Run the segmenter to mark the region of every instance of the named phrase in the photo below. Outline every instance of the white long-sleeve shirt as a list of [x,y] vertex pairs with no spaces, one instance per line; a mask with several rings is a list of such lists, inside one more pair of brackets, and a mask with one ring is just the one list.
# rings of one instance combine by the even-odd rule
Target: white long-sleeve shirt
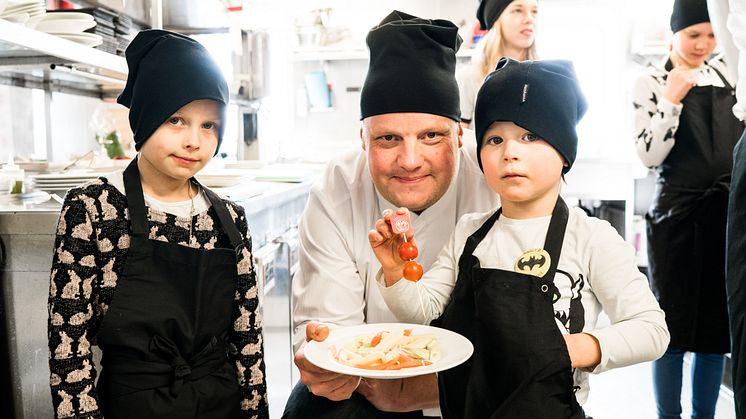
[[718,42],[722,49],[730,71],[730,78],[739,80],[736,86],[737,103],[733,109],[734,115],[742,121],[746,120],[746,3],[742,0],[708,0],[708,9]]
[[[676,105],[663,98],[666,81],[668,73],[664,62],[657,66],[649,65],[644,72],[636,81],[633,92],[634,118],[636,149],[639,157],[644,165],[648,167],[655,167],[660,165],[671,151],[675,143],[674,136],[679,126],[679,118],[684,105],[680,104]],[[696,73],[697,86],[709,86],[724,87],[724,83],[715,70],[719,71],[733,87],[735,84],[734,80],[730,79],[722,56],[718,56],[706,62],[701,68],[690,70]]]
[[[371,178],[365,153],[359,151],[343,155],[329,164],[320,180],[312,187],[307,206],[299,224],[300,247],[298,271],[293,279],[292,288],[294,303],[294,341],[296,350],[305,337],[305,324],[311,320],[336,325],[355,325],[367,323],[396,322],[395,318],[382,299],[375,281],[375,276],[380,266],[371,249],[367,235],[383,210],[396,208],[377,193]],[[497,195],[487,186],[476,161],[476,147],[473,131],[464,130],[463,144],[459,152],[457,173],[445,195],[438,201],[419,215],[412,213],[411,219],[420,247],[418,262],[427,268],[432,264],[441,248],[445,245],[459,218],[466,213],[494,209],[498,203]]]
[[[580,390],[575,394],[580,404],[585,403],[588,393],[588,372],[596,373],[658,358],[667,348],[669,337],[664,315],[650,289],[646,278],[636,267],[634,249],[621,238],[611,225],[604,221],[588,216],[580,209],[574,207],[570,212],[554,283],[562,296],[554,305],[555,320],[561,333],[568,333],[570,301],[580,293],[584,314],[583,332],[591,334],[598,340],[601,350],[601,363],[591,371],[576,369],[574,379]],[[458,274],[458,262],[468,237],[476,231],[495,211],[480,214],[468,214],[459,221],[447,246],[443,248],[436,261],[419,282],[401,280],[386,288],[379,271],[377,283],[385,301],[401,322],[426,323],[440,316],[447,304]],[[551,216],[521,220],[511,219],[501,216],[474,252],[482,267],[512,271],[516,262],[526,250],[543,247]],[[597,325],[599,314],[603,311],[612,323],[607,326]],[[420,244],[419,233],[415,226],[415,236]],[[419,249],[424,250],[428,242],[422,242]],[[521,314],[516,312],[516,318],[521,318]]]

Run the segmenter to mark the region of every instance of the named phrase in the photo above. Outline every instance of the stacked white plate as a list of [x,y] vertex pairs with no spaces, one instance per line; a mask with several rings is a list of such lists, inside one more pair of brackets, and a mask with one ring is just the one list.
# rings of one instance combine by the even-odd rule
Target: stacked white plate
[[33,176],[32,179],[34,188],[39,190],[51,192],[64,192],[72,188],[76,187],[96,178],[102,175],[101,173],[83,172],[66,172],[64,173],[59,173],[41,174]]
[[0,15],[0,18],[27,26],[32,27],[37,23],[46,12],[45,0],[37,0],[15,1],[9,1]]
[[97,46],[103,43],[103,39],[100,35],[84,32],[88,29],[95,27],[96,23],[92,15],[78,12],[57,12],[55,13],[47,13],[37,24],[35,29],[44,32],[88,46],[93,47]]
[[250,171],[238,169],[222,169],[222,170],[210,172],[201,172],[196,174],[196,179],[205,186],[210,187],[227,187],[232,186],[250,181],[254,177]]

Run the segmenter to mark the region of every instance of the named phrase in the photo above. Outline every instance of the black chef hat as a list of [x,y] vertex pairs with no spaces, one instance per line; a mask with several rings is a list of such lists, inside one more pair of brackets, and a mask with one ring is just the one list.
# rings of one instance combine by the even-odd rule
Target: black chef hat
[[586,112],[587,104],[578,83],[572,63],[565,60],[517,61],[507,58],[503,58],[498,62],[496,70],[488,75],[478,94],[475,109],[475,120],[477,140],[477,155],[480,168],[482,167],[480,152],[485,133],[492,123],[498,121],[507,121],[512,122],[537,135],[554,147],[562,156],[568,165],[562,172],[568,172],[576,157],[578,140],[575,126]]
[[377,26],[371,29],[366,38],[366,42],[370,51],[370,59],[368,71],[361,93],[361,119],[374,115],[405,112],[416,112],[434,114],[450,118],[456,121],[460,121],[459,91],[455,77],[456,53],[462,41],[458,33],[458,27],[450,21],[422,19],[399,11],[393,11]]
[[675,0],[670,22],[672,32],[675,33],[685,28],[696,24],[710,21],[706,0]]
[[513,0],[481,0],[477,12],[477,17],[479,21],[481,30],[487,30],[491,29],[497,19]]
[[[129,72],[125,88],[116,101],[130,109],[129,116],[130,125],[134,134],[135,147],[138,151],[143,144],[161,124],[182,107],[195,100],[210,99],[222,104],[222,112],[229,101],[228,86],[220,70],[205,48],[198,42],[188,37],[177,33],[161,30],[146,30],[138,33],[125,51]],[[218,149],[222,140],[224,122],[219,126]]]

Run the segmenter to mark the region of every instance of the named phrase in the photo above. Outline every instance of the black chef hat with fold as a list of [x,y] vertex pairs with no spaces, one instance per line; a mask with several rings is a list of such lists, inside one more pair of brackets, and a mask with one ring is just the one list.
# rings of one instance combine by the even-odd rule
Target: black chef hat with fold
[[366,38],[366,42],[370,52],[370,58],[368,70],[361,92],[361,119],[380,114],[412,112],[440,115],[456,121],[460,121],[459,91],[455,77],[456,53],[462,41],[458,33],[458,27],[450,21],[424,19],[394,10],[378,25],[371,29]]
[[710,21],[706,0],[675,0],[670,22],[672,32],[675,33],[685,28],[696,24]]
[[475,120],[477,144],[477,157],[481,169],[482,165],[480,153],[485,133],[493,122],[502,121],[512,122],[539,136],[556,149],[567,164],[562,173],[568,173],[576,157],[578,140],[576,126],[587,110],[587,104],[577,80],[572,62],[564,60],[552,60],[518,61],[503,57],[498,63],[496,70],[488,75],[478,93],[475,108]]
[[[221,71],[206,49],[198,42],[191,38],[177,33],[161,30],[146,30],[138,33],[126,49],[125,54],[129,70],[126,86],[116,101],[130,109],[129,116],[130,125],[134,134],[135,148],[139,151],[143,144],[161,124],[182,107],[196,100],[207,99],[219,102],[222,114],[229,100],[228,86]],[[222,141],[224,122],[219,127],[217,152]]]
[[477,18],[479,21],[481,30],[490,30],[494,24],[503,12],[513,0],[481,0],[477,12]]

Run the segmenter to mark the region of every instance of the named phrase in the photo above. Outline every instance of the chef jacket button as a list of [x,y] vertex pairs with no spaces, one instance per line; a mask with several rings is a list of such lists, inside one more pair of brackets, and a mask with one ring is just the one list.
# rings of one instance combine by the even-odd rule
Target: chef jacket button
[[542,284],[541,289],[542,292],[545,293],[549,290],[547,289],[549,289],[547,284]]

